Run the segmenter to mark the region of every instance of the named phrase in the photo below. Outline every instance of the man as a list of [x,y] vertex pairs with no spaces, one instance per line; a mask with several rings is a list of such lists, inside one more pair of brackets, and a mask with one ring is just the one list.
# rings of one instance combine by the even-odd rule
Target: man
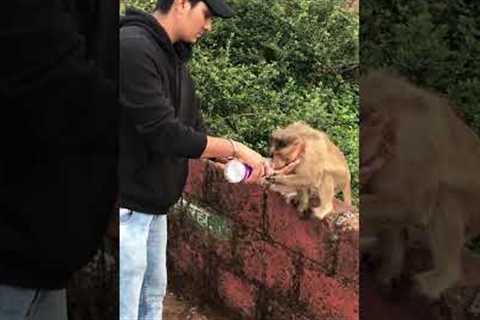
[[119,167],[120,189],[120,318],[125,320],[146,319],[162,319],[162,306],[167,284],[166,257],[167,227],[166,212],[179,198],[184,187],[188,171],[188,158],[215,158],[236,157],[253,168],[252,174],[246,183],[258,182],[265,174],[265,161],[258,153],[235,141],[207,136],[204,131],[192,80],[186,66],[193,44],[212,28],[212,20],[214,16],[227,18],[233,15],[233,11],[221,0],[158,0],[152,15],[130,8],[121,22],[120,37],[120,101],[122,108],[120,135],[120,163]]
[[[3,21],[0,39],[4,50],[1,62],[0,97],[5,112],[0,127],[0,142],[2,146],[0,167],[0,320],[63,320],[67,319],[66,286],[72,274],[86,264],[97,250],[108,222],[114,211],[117,174],[117,124],[118,104],[115,87],[89,59],[93,56],[85,46],[85,38],[79,31],[72,0],[20,0],[7,4],[8,19]],[[113,57],[112,52],[103,51],[106,56]],[[114,59],[106,63],[118,65]],[[109,10],[112,15],[119,11]]]

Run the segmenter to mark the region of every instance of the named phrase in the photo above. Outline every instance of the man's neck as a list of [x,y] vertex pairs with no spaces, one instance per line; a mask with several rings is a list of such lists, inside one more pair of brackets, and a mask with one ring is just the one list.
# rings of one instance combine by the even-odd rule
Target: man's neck
[[153,16],[166,32],[172,44],[176,42],[178,40],[174,31],[175,30],[174,26],[175,26],[174,22],[172,18],[172,15],[168,14],[163,14],[159,11],[158,10],[153,12]]

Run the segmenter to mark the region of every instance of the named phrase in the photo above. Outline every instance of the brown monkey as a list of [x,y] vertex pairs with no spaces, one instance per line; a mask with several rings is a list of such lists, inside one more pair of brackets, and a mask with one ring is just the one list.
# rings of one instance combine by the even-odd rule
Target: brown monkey
[[[360,214],[362,226],[361,231],[376,232],[383,262],[377,278],[384,284],[388,284],[403,271],[404,254],[407,244],[405,237],[406,231],[413,228],[422,230],[429,240],[427,246],[432,251],[433,269],[414,276],[415,287],[420,293],[435,300],[447,289],[454,286],[460,280],[462,271],[461,258],[465,240],[480,233],[480,207],[477,200],[480,195],[480,139],[458,118],[446,99],[412,85],[406,80],[383,71],[376,71],[368,74],[361,79],[360,103],[362,114],[380,114],[389,121],[388,125],[393,132],[394,142],[390,147],[391,154],[386,161],[369,173],[365,181],[361,181]],[[360,143],[361,154],[374,154],[384,142],[365,134]],[[368,147],[362,152],[363,145]]]
[[317,218],[322,219],[333,210],[333,199],[338,192],[342,191],[345,203],[349,206],[351,205],[351,196],[350,173],[346,160],[343,154],[324,132],[317,130],[302,122],[296,122],[284,128],[275,130],[270,137],[273,170],[277,170],[298,159],[299,163],[289,175],[278,175],[270,177],[274,189],[284,193],[296,193],[298,197],[298,208],[302,213],[310,208],[310,196],[319,198],[321,203],[319,207],[311,208]]

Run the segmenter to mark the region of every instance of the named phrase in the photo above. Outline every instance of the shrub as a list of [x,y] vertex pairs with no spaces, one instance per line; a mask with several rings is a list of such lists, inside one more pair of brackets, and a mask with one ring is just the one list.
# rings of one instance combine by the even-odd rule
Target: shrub
[[480,54],[480,20],[476,17],[480,16],[480,3],[475,1],[454,0],[447,3],[430,0],[413,2],[389,1],[366,1],[362,3],[361,32],[362,55],[361,60],[363,66],[376,68],[381,67],[390,67],[397,70],[421,86],[428,87],[447,95],[464,115],[465,120],[476,132],[480,134],[480,115],[479,111],[480,99],[480,62],[478,58]]

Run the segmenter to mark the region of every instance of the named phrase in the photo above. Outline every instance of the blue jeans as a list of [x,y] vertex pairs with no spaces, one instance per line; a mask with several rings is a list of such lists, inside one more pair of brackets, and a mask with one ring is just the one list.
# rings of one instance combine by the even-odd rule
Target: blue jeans
[[23,288],[5,285],[0,285],[0,319],[11,320],[67,320],[66,294],[65,289],[56,290],[34,289]]
[[153,215],[120,208],[120,256],[119,260],[120,266],[120,278],[119,282],[120,290],[120,320],[162,320],[163,301],[166,294],[167,280],[166,255],[167,241],[167,215]]

